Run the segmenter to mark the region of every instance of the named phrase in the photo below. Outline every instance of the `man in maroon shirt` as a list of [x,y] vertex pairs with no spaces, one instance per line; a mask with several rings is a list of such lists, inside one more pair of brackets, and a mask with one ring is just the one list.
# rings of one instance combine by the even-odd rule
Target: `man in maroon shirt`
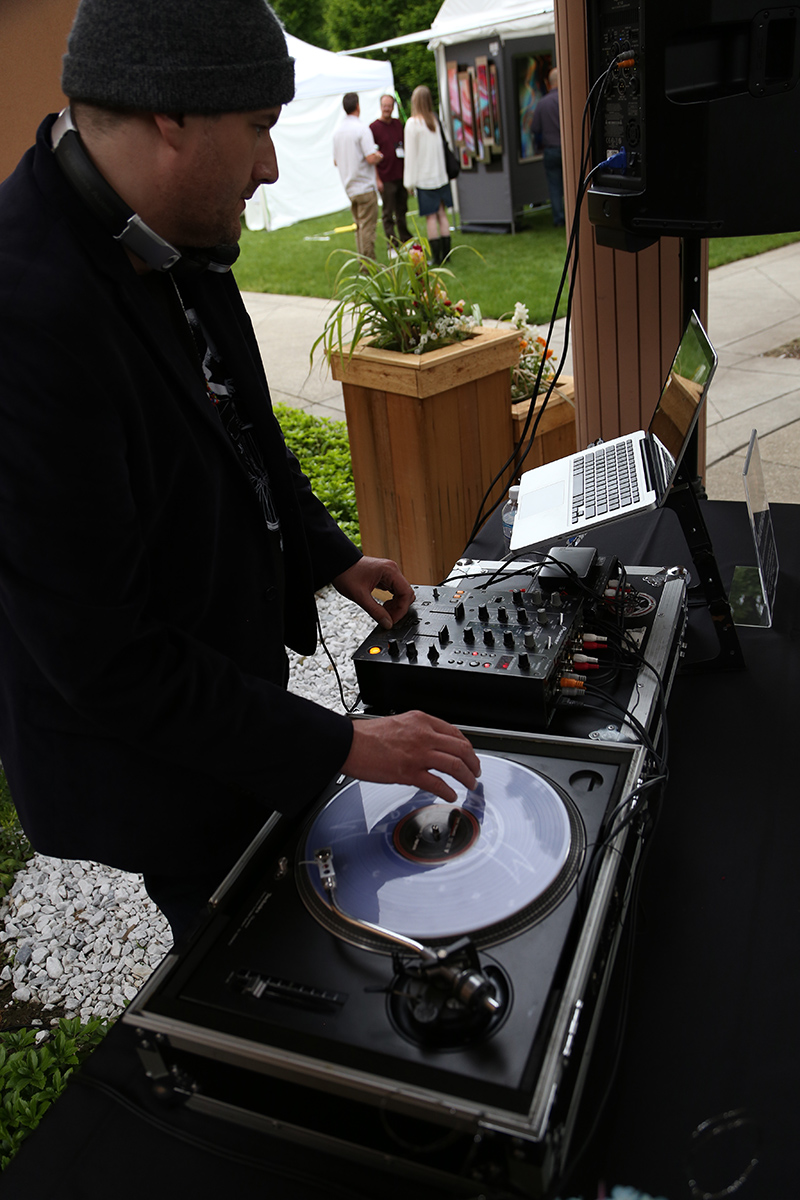
[[377,185],[382,197],[383,212],[382,217],[385,234],[390,248],[394,248],[410,239],[410,235],[406,222],[407,196],[403,183],[403,123],[397,118],[392,116],[395,101],[393,96],[386,94],[380,100],[381,116],[369,126],[383,157],[377,166]]

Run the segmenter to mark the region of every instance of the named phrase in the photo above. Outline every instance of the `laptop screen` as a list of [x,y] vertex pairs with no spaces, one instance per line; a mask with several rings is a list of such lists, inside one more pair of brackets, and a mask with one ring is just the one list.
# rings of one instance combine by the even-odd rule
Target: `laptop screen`
[[684,334],[680,342],[648,430],[668,453],[669,457],[665,462],[664,485],[666,492],[671,487],[696,423],[717,364],[717,356],[696,314],[692,312]]

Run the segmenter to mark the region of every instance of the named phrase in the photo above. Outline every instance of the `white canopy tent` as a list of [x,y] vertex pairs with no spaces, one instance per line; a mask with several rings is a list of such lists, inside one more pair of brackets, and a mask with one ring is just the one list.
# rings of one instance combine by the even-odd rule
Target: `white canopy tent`
[[470,40],[496,37],[503,41],[554,31],[553,0],[501,0],[487,7],[486,0],[445,0],[429,29],[349,50],[348,55],[427,40],[432,50]]
[[395,91],[391,63],[333,54],[286,35],[289,52],[296,60],[296,97],[283,111],[272,135],[278,157],[279,179],[275,184],[260,187],[246,205],[245,222],[250,230],[274,230],[304,219],[338,211],[348,207],[349,202],[333,162],[333,134],[344,117],[341,98],[349,90],[359,94],[362,119],[369,123],[380,115],[380,95]]

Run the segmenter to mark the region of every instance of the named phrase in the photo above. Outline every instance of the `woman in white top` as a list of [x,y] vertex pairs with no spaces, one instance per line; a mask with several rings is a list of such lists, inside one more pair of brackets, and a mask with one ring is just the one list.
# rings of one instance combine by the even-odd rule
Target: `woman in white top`
[[404,128],[404,186],[408,192],[416,188],[420,215],[426,218],[428,238],[435,263],[442,263],[449,253],[451,246],[449,219],[446,210],[454,204],[446,169],[441,129],[433,110],[431,92],[426,85],[416,87],[411,97],[411,115]]

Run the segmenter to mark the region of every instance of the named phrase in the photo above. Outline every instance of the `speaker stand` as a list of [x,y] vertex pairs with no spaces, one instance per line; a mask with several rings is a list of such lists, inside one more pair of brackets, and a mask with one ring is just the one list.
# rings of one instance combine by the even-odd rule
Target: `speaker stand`
[[[701,317],[702,289],[702,238],[680,238],[681,248],[681,302],[682,330],[686,328],[693,310]],[[696,493],[705,499],[705,493],[699,475],[699,436],[697,426],[692,433],[684,455],[684,462]]]
[[682,464],[666,502],[667,506],[675,512],[681,525],[699,580],[718,640],[717,656],[695,663],[682,665],[682,674],[710,670],[743,670],[745,665],[728,598],[722,583],[711,540],[692,479],[684,464]]

